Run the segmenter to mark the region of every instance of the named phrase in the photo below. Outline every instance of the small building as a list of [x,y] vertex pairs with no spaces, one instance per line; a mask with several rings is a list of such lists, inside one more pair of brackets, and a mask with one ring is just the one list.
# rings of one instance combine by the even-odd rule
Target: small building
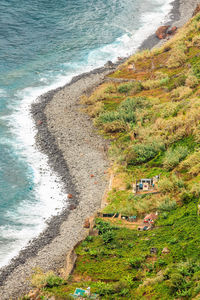
[[144,219],[144,223],[153,224],[156,219],[158,218],[158,214],[156,213],[152,213],[147,215],[146,215]]
[[91,290],[89,286],[86,290],[80,288],[76,288],[75,292],[73,293],[75,294],[71,294],[69,295],[73,298],[80,299],[86,298],[93,299],[97,299],[98,297],[98,295],[96,294],[91,294]]
[[156,187],[158,180],[159,182],[160,176],[161,175],[157,175],[152,178],[145,178],[138,180],[137,179],[135,184],[133,184],[133,193],[148,192],[156,192],[157,190],[157,185]]

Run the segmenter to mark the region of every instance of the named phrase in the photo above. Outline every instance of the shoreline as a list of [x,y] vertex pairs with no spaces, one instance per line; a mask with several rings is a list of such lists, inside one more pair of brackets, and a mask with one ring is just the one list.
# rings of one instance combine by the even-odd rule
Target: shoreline
[[[11,260],[11,263],[1,269],[0,274],[0,286],[2,287],[0,293],[1,299],[16,299],[20,294],[29,290],[27,278],[30,277],[33,268],[40,265],[45,269],[57,269],[62,268],[68,251],[74,246],[68,242],[66,243],[66,234],[67,232],[69,240],[73,238],[72,244],[76,245],[87,234],[87,230],[83,229],[83,222],[86,216],[90,216],[100,207],[101,195],[105,190],[107,183],[103,170],[107,169],[108,163],[105,157],[105,153],[104,149],[105,141],[95,133],[90,120],[87,116],[79,112],[78,97],[75,93],[71,100],[66,102],[70,95],[66,96],[66,94],[77,88],[79,93],[90,92],[103,81],[105,76],[114,70],[121,62],[115,64],[113,68],[107,68],[103,67],[74,77],[71,82],[62,87],[50,91],[39,97],[38,101],[32,105],[32,114],[38,129],[36,140],[37,145],[42,152],[48,155],[50,166],[59,176],[65,184],[65,188],[66,192],[72,194],[73,198],[69,200],[69,208],[64,209],[62,213],[51,218],[46,229],[36,238],[31,241],[26,248],[20,251],[19,255]],[[91,193],[92,197],[98,195],[96,200],[90,203],[84,202],[88,197],[79,185],[81,175],[77,173],[77,168],[66,159],[68,154],[63,154],[62,147],[66,147],[62,142],[62,134],[55,130],[56,122],[60,120],[60,112],[64,114],[65,118],[71,113],[72,115],[72,109],[74,114],[68,125],[74,125],[73,120],[79,128],[83,124],[87,126],[88,136],[92,141],[89,146],[89,150],[93,149],[94,144],[100,148],[96,149],[97,160],[100,160],[99,169],[99,173],[94,175],[99,184],[91,183],[89,175],[93,173],[82,174],[90,183],[88,187],[92,188]],[[186,18],[181,20],[181,16],[184,9],[180,10],[181,5],[185,5],[184,1],[179,0],[175,0],[171,13],[173,18],[170,24],[185,22]],[[153,34],[144,41],[139,49],[151,48],[159,44],[159,40]],[[72,141],[73,137],[69,134],[69,127],[65,128],[67,134],[68,143],[81,143],[76,139]],[[58,257],[51,253],[51,257],[46,258],[53,248],[58,251],[58,247],[62,248]],[[61,239],[65,242],[65,247],[61,247]],[[195,8],[195,3],[199,1],[193,1],[192,12]],[[80,163],[84,160],[82,156],[78,161]],[[42,121],[42,125],[38,125],[37,121]],[[76,238],[73,226],[76,226]],[[70,227],[74,235],[70,236]],[[60,132],[63,133],[62,122]],[[85,198],[81,200],[82,192]],[[91,172],[96,170],[96,165]],[[85,133],[85,127],[81,130]],[[92,207],[86,207],[88,203]],[[73,133],[73,126],[70,130]],[[77,115],[77,119],[72,118]],[[72,157],[76,154],[72,152]],[[10,293],[5,295],[5,291]],[[71,221],[71,227],[68,226]],[[81,120],[80,124],[76,123]],[[61,142],[57,139],[61,138]],[[78,147],[77,151],[81,150]],[[57,111],[55,114],[55,107]]]

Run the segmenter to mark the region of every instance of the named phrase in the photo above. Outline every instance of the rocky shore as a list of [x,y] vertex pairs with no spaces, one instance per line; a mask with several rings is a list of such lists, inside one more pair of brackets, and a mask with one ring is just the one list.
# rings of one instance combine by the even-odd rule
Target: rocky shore
[[[26,293],[29,289],[30,282],[29,281],[31,274],[37,266],[43,270],[60,270],[65,267],[66,255],[78,242],[84,238],[88,231],[83,228],[84,220],[95,213],[100,206],[102,197],[106,188],[107,183],[107,179],[106,171],[109,165],[106,156],[107,143],[96,133],[91,121],[81,110],[79,99],[83,93],[89,93],[105,79],[103,78],[116,67],[116,65],[112,68],[101,68],[86,74],[83,74],[72,79],[71,83],[61,88],[49,92],[38,99],[32,106],[32,114],[38,130],[36,141],[39,149],[48,155],[49,163],[52,168],[61,178],[65,185],[67,206],[65,210],[58,216],[53,217],[50,221],[46,230],[37,238],[30,243],[27,248],[21,251],[18,257],[14,258],[9,265],[1,269],[0,276],[0,299],[17,299],[19,295]],[[172,23],[179,27],[183,24],[191,17],[196,5],[199,1],[194,0],[192,1],[179,0],[174,3]],[[142,45],[143,48],[152,48],[158,41],[154,36],[148,38]],[[67,193],[69,193],[73,196],[67,199]]]

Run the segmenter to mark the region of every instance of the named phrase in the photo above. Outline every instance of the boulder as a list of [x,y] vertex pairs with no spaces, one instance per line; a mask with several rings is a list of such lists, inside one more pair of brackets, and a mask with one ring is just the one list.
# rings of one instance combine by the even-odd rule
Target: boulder
[[72,194],[68,194],[68,198],[71,199],[73,198],[73,195]]
[[194,16],[200,12],[200,4],[197,4],[197,5],[194,11],[192,16],[194,17]]
[[175,26],[173,26],[169,31],[168,29],[167,34],[172,35],[174,35],[176,32],[178,28]]
[[90,228],[90,222],[88,218],[87,218],[84,223],[84,226],[82,227],[86,228]]
[[76,205],[75,204],[71,204],[69,208],[69,210],[73,210],[76,209]]
[[114,63],[113,65],[112,61],[107,61],[107,63],[103,66],[106,68],[113,68],[114,67]]
[[157,29],[156,34],[156,36],[160,39],[165,39],[167,36],[167,30],[168,30],[170,26],[161,26]]
[[40,120],[38,120],[37,123],[37,125],[42,125],[44,123]]

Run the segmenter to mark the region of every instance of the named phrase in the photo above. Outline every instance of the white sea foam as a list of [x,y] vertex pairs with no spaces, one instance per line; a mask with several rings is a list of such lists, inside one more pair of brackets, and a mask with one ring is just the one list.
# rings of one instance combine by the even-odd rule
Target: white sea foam
[[[45,220],[51,216],[59,213],[66,204],[67,196],[63,191],[62,187],[62,183],[52,171],[48,165],[48,160],[47,156],[39,152],[35,145],[35,136],[36,132],[30,112],[30,107],[37,97],[50,90],[66,84],[73,76],[101,66],[109,59],[116,61],[119,56],[123,57],[131,54],[137,50],[137,49],[146,38],[155,31],[158,26],[170,19],[167,15],[171,9],[171,1],[155,0],[160,8],[157,12],[147,12],[141,15],[141,20],[142,25],[139,30],[131,31],[123,27],[124,34],[113,43],[91,51],[83,63],[66,63],[63,65],[66,71],[66,75],[59,75],[55,77],[54,82],[48,85],[49,79],[54,74],[40,74],[40,81],[43,86],[26,88],[18,93],[16,97],[21,101],[19,106],[14,105],[14,113],[8,121],[16,138],[15,149],[27,162],[34,179],[34,192],[36,200],[34,202],[24,199],[15,211],[7,211],[7,217],[15,224],[21,224],[21,226],[0,226],[1,236],[10,240],[8,252],[6,245],[1,245],[0,266],[7,264],[11,258],[17,254],[23,247],[27,245],[28,241],[38,235],[46,226]],[[0,90],[0,95],[5,96],[4,91]]]
[[7,93],[6,92],[4,89],[0,89],[0,97],[2,97],[6,96]]

